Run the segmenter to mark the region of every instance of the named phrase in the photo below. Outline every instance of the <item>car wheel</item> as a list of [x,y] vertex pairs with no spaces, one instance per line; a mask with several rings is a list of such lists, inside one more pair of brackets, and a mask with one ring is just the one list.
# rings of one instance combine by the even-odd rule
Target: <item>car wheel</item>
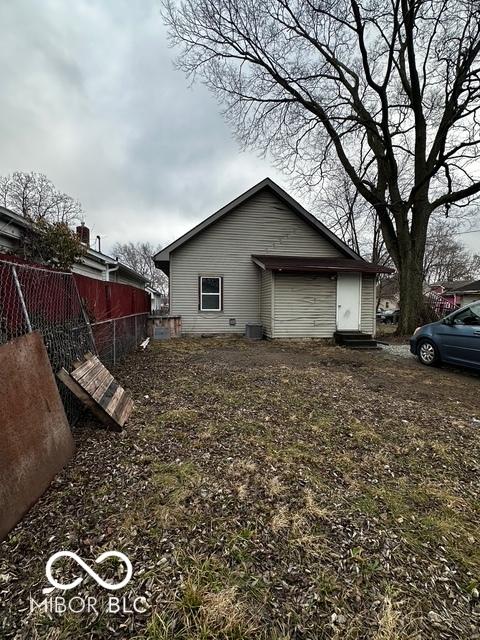
[[417,353],[419,361],[423,364],[427,366],[433,366],[439,363],[439,358],[438,351],[434,343],[428,340],[422,340],[419,344],[417,349]]

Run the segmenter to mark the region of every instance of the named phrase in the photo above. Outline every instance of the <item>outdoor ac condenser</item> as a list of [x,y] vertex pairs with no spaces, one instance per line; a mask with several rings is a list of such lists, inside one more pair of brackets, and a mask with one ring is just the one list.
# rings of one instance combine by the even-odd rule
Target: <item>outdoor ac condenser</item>
[[251,323],[246,324],[245,336],[250,339],[257,340],[261,340],[263,337],[263,325]]

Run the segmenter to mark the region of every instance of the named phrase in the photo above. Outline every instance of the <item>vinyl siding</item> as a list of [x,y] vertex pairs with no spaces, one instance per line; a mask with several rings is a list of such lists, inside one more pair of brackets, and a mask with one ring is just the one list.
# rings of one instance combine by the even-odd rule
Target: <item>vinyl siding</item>
[[[251,254],[268,254],[331,257],[343,255],[339,250],[272,194],[267,191],[262,191],[173,252],[170,257],[170,290],[172,315],[181,315],[183,331],[188,334],[232,332],[244,333],[246,322],[261,322],[260,299],[261,269],[251,261]],[[198,278],[202,276],[223,276],[223,312],[200,312],[198,308]],[[236,326],[229,326],[229,318],[235,318]]]
[[361,308],[361,331],[374,335],[375,329],[376,283],[375,276],[363,274],[362,281]]
[[322,338],[332,337],[336,328],[336,281],[324,275],[302,275],[276,274],[274,292],[274,338],[299,338],[303,337]]
[[264,328],[264,334],[268,337],[273,337],[272,326],[272,305],[273,285],[274,277],[271,271],[261,271],[260,312],[260,318]]

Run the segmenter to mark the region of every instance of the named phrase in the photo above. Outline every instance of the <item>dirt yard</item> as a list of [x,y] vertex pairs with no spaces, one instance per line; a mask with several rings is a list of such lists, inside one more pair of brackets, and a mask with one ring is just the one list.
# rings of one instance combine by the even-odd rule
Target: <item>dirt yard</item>
[[[86,420],[75,429],[77,456],[2,546],[0,563],[0,637],[22,639],[144,638],[149,640],[286,639],[479,639],[480,605],[476,600],[480,571],[479,521],[480,429],[480,376],[450,369],[425,369],[413,359],[397,358],[378,352],[353,352],[314,343],[251,343],[234,338],[185,340],[156,343],[130,356],[115,374],[132,391],[137,407],[123,434],[106,433]],[[114,549],[127,554],[135,569],[125,595],[145,597],[149,608],[143,613],[30,613],[29,596],[40,602],[46,582],[45,564],[51,554],[63,549],[74,551],[92,567],[101,552]],[[71,593],[104,597],[105,592],[86,575],[81,585]],[[73,576],[84,575],[78,566],[65,567]]]

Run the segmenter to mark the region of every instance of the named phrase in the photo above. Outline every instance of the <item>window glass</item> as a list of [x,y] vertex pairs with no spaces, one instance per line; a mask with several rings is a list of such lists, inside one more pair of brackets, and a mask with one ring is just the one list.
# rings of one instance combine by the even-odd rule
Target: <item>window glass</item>
[[217,293],[216,295],[211,294],[209,295],[202,295],[202,310],[220,310],[220,297]]
[[220,292],[220,278],[216,277],[202,277],[202,294],[208,293],[212,293],[219,294]]
[[200,277],[200,310],[205,311],[218,311],[222,310],[222,292],[221,277]]
[[468,307],[457,314],[454,318],[454,324],[469,325],[480,326],[480,303],[477,303],[469,307]]

